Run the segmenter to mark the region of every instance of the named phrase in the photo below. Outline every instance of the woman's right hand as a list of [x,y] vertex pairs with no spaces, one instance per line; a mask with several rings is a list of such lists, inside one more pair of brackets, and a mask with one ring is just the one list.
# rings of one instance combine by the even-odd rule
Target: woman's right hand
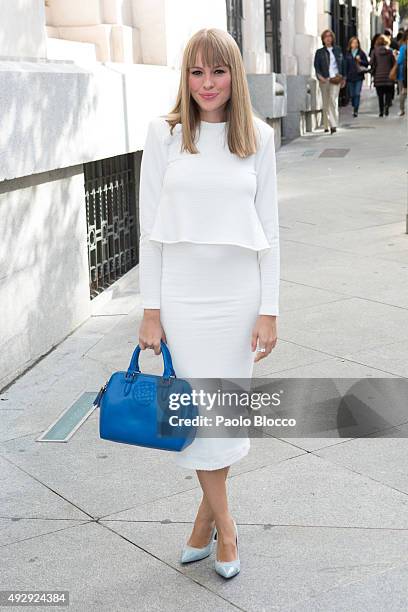
[[139,345],[142,350],[149,348],[153,348],[156,355],[161,354],[161,340],[167,343],[166,336],[160,321],[160,309],[145,309],[139,332]]

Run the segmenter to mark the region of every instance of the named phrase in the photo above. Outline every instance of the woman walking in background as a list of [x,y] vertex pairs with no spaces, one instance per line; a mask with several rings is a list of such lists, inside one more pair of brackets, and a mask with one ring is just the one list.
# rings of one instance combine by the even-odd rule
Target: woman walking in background
[[339,114],[338,101],[340,89],[346,85],[346,66],[343,54],[341,48],[335,44],[335,34],[331,29],[325,29],[321,36],[323,47],[316,51],[314,61],[314,66],[319,83],[322,95],[322,109],[325,132],[335,133],[339,122]]
[[380,33],[376,33],[372,38],[369,52],[368,56],[371,57],[372,51],[374,50],[376,42],[381,35]]
[[[177,376],[182,378],[251,379],[254,361],[269,355],[277,342],[276,319],[278,314],[279,264],[279,233],[274,129],[253,113],[245,69],[240,50],[233,37],[223,30],[213,28],[199,30],[188,42],[183,54],[179,89],[175,105],[167,115],[155,117],[150,122],[142,159],[140,185],[140,290],[144,312],[139,334],[140,349],[153,348],[157,355],[161,352],[161,339],[168,343]],[[195,438],[189,446],[173,455],[176,465],[196,471],[202,491],[202,498],[190,536],[182,551],[180,563],[198,561],[209,556],[216,538],[217,551],[213,569],[224,578],[230,578],[240,571],[237,527],[229,508],[226,484],[229,467],[249,453],[250,438],[201,437]],[[212,416],[204,407],[201,416]]]
[[368,69],[369,63],[366,53],[361,48],[360,42],[357,37],[353,36],[349,41],[347,48],[346,58],[346,75],[348,87],[348,92],[352,102],[353,110],[353,116],[357,118],[359,110],[361,91],[363,83],[365,77],[365,73]]
[[389,76],[391,70],[395,64],[396,60],[392,51],[389,47],[389,38],[381,34],[377,39],[370,58],[371,62],[371,71],[374,77],[374,85],[377,92],[379,103],[379,117],[388,116],[394,87],[394,83]]
[[400,43],[401,43],[397,60],[398,67],[397,78],[399,87],[399,91],[400,109],[399,116],[405,116],[405,106],[407,95],[407,53],[408,33],[407,29],[403,34]]

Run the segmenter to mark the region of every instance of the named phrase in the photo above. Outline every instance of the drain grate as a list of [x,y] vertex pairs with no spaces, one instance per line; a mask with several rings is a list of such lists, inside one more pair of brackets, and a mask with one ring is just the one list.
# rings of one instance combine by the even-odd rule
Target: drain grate
[[95,409],[93,402],[98,392],[84,392],[79,398],[60,415],[40,437],[35,440],[38,442],[67,442],[77,430],[86,420]]
[[350,149],[338,148],[328,148],[323,151],[319,156],[319,157],[324,158],[342,158],[346,156],[349,153]]
[[376,129],[375,126],[358,126],[350,124],[342,124],[342,126],[341,127],[349,129]]

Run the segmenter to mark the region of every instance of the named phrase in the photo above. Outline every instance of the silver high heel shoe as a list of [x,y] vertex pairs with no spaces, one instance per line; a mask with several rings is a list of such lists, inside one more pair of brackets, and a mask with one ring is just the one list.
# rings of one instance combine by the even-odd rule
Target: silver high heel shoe
[[238,547],[238,533],[237,526],[235,520],[233,520],[235,528],[236,534],[237,557],[235,560],[227,562],[217,561],[219,560],[215,559],[214,566],[216,572],[225,578],[230,578],[234,576],[239,573],[240,569],[240,561]]
[[202,548],[193,547],[187,544],[184,545],[180,559],[181,563],[187,563],[203,559],[207,557],[211,554],[214,544],[217,538],[217,531],[216,526],[214,526],[211,535],[210,540],[208,545]]

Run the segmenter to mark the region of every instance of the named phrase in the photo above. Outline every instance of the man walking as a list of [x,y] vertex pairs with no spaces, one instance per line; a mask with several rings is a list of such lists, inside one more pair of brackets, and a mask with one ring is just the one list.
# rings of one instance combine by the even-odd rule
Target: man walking
[[332,30],[326,29],[321,36],[323,47],[316,51],[314,61],[314,66],[321,90],[322,96],[323,110],[322,108],[325,132],[335,133],[339,120],[339,109],[338,100],[340,89],[346,85],[346,63],[341,48],[335,44],[335,35]]

